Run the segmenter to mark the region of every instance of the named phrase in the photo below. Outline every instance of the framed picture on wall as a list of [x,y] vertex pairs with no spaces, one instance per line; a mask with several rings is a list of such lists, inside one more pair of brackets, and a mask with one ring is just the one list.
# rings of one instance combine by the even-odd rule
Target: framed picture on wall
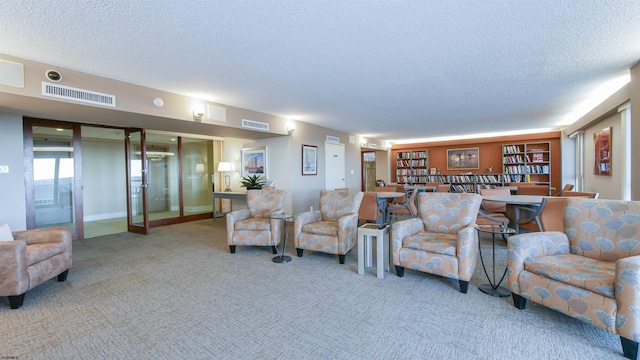
[[265,145],[264,147],[248,148],[241,149],[241,177],[249,175],[260,175],[267,180],[268,176],[268,157],[267,148]]
[[447,170],[456,170],[475,169],[479,169],[479,148],[466,148],[462,149],[447,149]]
[[307,145],[302,145],[302,175],[317,175],[317,146]]
[[594,133],[594,175],[607,175],[611,176],[611,141],[612,139],[611,134],[612,130],[610,126]]

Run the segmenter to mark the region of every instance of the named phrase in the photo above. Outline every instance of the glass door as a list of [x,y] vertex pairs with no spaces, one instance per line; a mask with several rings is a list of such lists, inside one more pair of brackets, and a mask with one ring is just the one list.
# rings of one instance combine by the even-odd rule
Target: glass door
[[127,164],[126,168],[127,178],[127,223],[128,231],[143,234],[148,234],[149,230],[149,225],[147,207],[147,174],[145,132],[143,129],[127,129],[125,139],[125,149]]
[[25,142],[25,159],[26,169],[25,180],[27,196],[27,229],[34,229],[54,227],[66,227],[71,229],[74,239],[83,239],[83,231],[81,164],[80,126],[74,124],[36,119],[25,118],[24,128]]

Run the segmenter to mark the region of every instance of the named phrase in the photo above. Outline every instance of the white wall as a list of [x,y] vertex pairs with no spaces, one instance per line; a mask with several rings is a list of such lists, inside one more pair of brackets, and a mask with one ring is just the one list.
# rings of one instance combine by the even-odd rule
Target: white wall
[[0,174],[0,197],[2,200],[2,206],[0,206],[0,224],[7,223],[12,230],[22,230],[26,229],[26,216],[24,172],[23,147],[23,125],[22,116],[0,111],[0,165],[9,166],[9,173]]

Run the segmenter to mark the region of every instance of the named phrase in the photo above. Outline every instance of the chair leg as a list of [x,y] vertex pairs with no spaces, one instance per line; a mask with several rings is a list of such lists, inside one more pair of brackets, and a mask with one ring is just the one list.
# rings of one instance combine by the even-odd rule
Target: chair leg
[[526,308],[526,299],[519,295],[514,293],[512,293],[513,303],[514,301],[514,306],[519,309],[522,310]]
[[297,255],[298,257],[302,257],[303,255],[303,249],[296,248]]
[[276,246],[272,246],[272,250],[273,254],[277,254],[278,252],[278,250]]
[[467,281],[459,280],[460,292],[466,294],[468,291],[469,281]]
[[67,276],[69,271],[69,269],[66,270],[58,275],[57,278],[59,282],[67,281],[66,280]]
[[339,260],[340,264],[345,264],[345,255],[337,255],[339,256]]
[[395,267],[397,276],[399,277],[403,277],[404,275],[404,267],[403,267],[396,265]]
[[622,336],[620,336],[620,338],[623,350],[624,357],[630,359],[637,360],[638,358],[638,353],[639,343],[626,338]]
[[236,249],[236,246],[234,245],[229,245],[230,254],[231,253],[235,253]]
[[25,295],[27,293],[23,293],[23,294],[15,296],[8,296],[9,301],[11,310],[12,309],[17,309],[22,306],[24,301]]

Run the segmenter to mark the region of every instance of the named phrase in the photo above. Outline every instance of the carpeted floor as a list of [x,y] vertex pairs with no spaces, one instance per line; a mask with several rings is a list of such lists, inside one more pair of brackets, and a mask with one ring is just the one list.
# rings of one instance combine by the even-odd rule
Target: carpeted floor
[[[74,261],[67,282],[49,281],[28,292],[22,309],[10,310],[6,297],[0,298],[0,359],[361,359],[622,359],[619,337],[530,302],[526,310],[516,310],[510,298],[493,298],[479,291],[477,285],[487,281],[479,263],[467,294],[460,294],[457,281],[408,270],[403,278],[387,273],[386,279],[376,279],[374,267],[364,276],[357,275],[357,250],[348,253],[345,265],[339,265],[337,256],[308,252],[301,259],[296,256],[291,240],[286,251],[294,259],[288,264],[275,264],[270,249],[239,247],[235,254],[230,254],[226,243],[224,219],[216,219],[156,228],[147,236],[124,233],[74,242]],[[499,241],[498,257],[503,265],[506,252],[504,242]],[[491,244],[483,239],[483,247]]]

